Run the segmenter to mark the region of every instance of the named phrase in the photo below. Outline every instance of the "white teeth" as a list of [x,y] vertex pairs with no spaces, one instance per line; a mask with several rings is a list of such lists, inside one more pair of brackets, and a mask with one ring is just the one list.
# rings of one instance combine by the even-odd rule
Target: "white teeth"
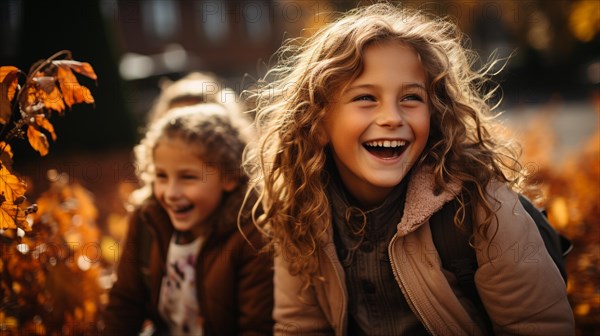
[[364,143],[368,146],[375,147],[384,147],[389,148],[405,146],[406,145],[406,141],[400,140],[381,140],[379,141],[371,141]]

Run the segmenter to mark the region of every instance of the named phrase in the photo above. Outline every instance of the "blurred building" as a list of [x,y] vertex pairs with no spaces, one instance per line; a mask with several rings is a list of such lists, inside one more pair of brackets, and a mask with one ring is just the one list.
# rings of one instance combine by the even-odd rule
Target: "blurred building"
[[[158,89],[160,77],[175,79],[190,71],[210,71],[222,77],[228,85],[240,91],[260,77],[273,62],[272,55],[286,38],[307,35],[342,12],[364,2],[344,0],[120,0],[59,1],[7,0],[0,3],[0,59],[4,65],[9,60],[25,61],[46,56],[45,49],[80,49],[84,46],[96,45],[95,56],[102,48],[114,58],[119,75],[126,84],[124,90],[126,103],[134,113],[137,121],[141,121]],[[404,6],[422,9],[437,15],[450,17],[469,35],[474,49],[486,60],[495,50],[500,57],[512,56],[508,67],[498,79],[503,83],[507,102],[517,104],[541,103],[557,91],[571,99],[580,99],[587,86],[599,82],[600,2],[593,0],[557,0],[553,1],[531,0],[454,0],[438,1],[410,0],[397,3]],[[97,39],[98,34],[105,35],[104,41]]]
[[227,77],[237,76],[251,68],[255,67],[258,60],[267,58],[281,43],[281,33],[285,28],[285,14],[288,10],[285,5],[278,2],[260,0],[244,2],[218,0],[172,1],[118,1],[113,3],[101,2],[106,19],[115,21],[120,45],[124,52],[121,64],[121,73],[126,80],[138,79],[154,75],[200,69],[208,69]]
[[119,68],[122,78],[134,87],[134,111],[141,119],[148,110],[153,99],[157,95],[161,80],[165,78],[176,79],[191,71],[205,71],[213,73],[224,81],[219,84],[228,86],[239,92],[252,86],[273,62],[272,56],[285,38],[301,35],[303,30],[324,22],[325,18],[319,15],[324,10],[337,10],[339,6],[323,1],[298,1],[266,0],[239,1],[223,0],[204,0],[182,1],[174,0],[132,1],[100,1],[102,12],[108,23],[113,26],[117,44],[122,51]]

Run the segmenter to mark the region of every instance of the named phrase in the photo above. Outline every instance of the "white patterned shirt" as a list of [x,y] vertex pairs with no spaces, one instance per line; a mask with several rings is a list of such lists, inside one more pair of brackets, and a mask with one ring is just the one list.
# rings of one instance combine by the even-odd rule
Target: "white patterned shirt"
[[168,325],[171,335],[191,335],[197,336],[203,335],[202,318],[196,297],[196,276],[195,272],[196,260],[203,242],[202,237],[198,237],[192,242],[185,244],[179,244],[175,243],[175,234],[171,239],[168,250],[167,257],[166,274],[163,278],[160,293],[158,308],[161,315]]

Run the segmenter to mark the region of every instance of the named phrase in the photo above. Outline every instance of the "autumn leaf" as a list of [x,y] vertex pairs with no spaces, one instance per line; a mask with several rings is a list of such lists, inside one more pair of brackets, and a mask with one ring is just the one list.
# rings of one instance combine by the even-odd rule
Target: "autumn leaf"
[[29,142],[34,149],[39,152],[41,156],[47,155],[49,148],[49,143],[47,138],[45,134],[36,129],[34,125],[28,125],[27,135]]
[[18,83],[18,75],[19,69],[13,66],[2,66],[0,69],[0,123],[5,124],[9,121],[12,113],[11,102],[14,97]]
[[72,60],[59,60],[51,62],[60,67],[69,68],[84,76],[85,76],[94,80],[97,80],[97,76],[94,71],[92,67],[89,63],[85,62],[81,62]]
[[38,76],[33,79],[38,85],[41,90],[34,89],[29,92],[29,97],[28,101],[30,104],[35,102],[39,102],[43,104],[45,108],[54,110],[61,114],[64,111],[65,107],[64,101],[62,96],[56,85],[56,78],[52,76]]
[[50,93],[42,91],[40,95],[40,99],[42,103],[47,109],[51,109],[57,111],[55,112],[61,113],[64,111],[65,107],[64,101],[62,96],[60,92],[55,85]]
[[11,202],[19,196],[24,195],[26,190],[26,186],[24,182],[16,176],[14,175],[0,162],[0,194],[3,194],[6,199],[11,201]]
[[65,103],[70,107],[75,104],[84,102],[87,103],[93,103],[94,99],[89,89],[85,87],[80,85],[75,76],[71,71],[70,67],[66,66],[59,66],[57,72],[57,77],[60,87]]
[[48,131],[52,137],[53,140],[56,140],[56,136],[55,131],[53,126],[49,121],[43,114],[40,114],[35,116],[35,124]]
[[26,95],[26,101],[24,105],[23,111],[27,113],[28,116],[44,113],[45,110],[50,109],[62,114],[65,108],[64,102],[61,93],[55,85],[50,94],[39,88],[33,87],[26,87],[27,92]]
[[3,141],[0,141],[0,165],[5,166],[9,171],[11,166],[12,167],[13,160],[12,159],[13,155],[11,147],[9,144]]
[[26,214],[24,210],[19,208],[19,206],[23,201],[25,199],[24,194],[26,190],[26,186],[24,182],[13,174],[0,162],[0,229],[13,229],[18,226],[24,229],[29,228],[29,226],[26,222]]
[[32,229],[27,221],[27,216],[26,212],[17,205],[13,204],[9,204],[5,202],[0,207],[0,229],[13,229],[20,228],[27,232]]
[[[3,141],[0,141],[0,156],[4,154],[5,155],[6,155],[10,158],[14,157],[13,156],[12,150],[11,146],[7,143]],[[1,164],[1,159],[0,162]]]
[[[0,82],[5,82],[8,84],[7,97],[10,102],[14,97],[18,83],[17,78],[18,73],[19,69],[13,66],[2,66],[0,69]],[[5,79],[10,78],[9,81]],[[10,77],[13,76],[15,77]]]

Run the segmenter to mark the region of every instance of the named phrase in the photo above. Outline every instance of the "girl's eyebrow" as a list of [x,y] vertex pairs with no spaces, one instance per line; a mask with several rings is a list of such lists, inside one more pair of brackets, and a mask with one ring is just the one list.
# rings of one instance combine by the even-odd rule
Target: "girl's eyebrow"
[[[356,90],[363,89],[373,89],[378,87],[378,85],[372,84],[357,84],[359,85],[355,85],[347,87],[344,91],[346,93]],[[409,89],[416,88],[424,90],[426,90],[425,85],[419,82],[407,82],[402,85],[403,89]]]

